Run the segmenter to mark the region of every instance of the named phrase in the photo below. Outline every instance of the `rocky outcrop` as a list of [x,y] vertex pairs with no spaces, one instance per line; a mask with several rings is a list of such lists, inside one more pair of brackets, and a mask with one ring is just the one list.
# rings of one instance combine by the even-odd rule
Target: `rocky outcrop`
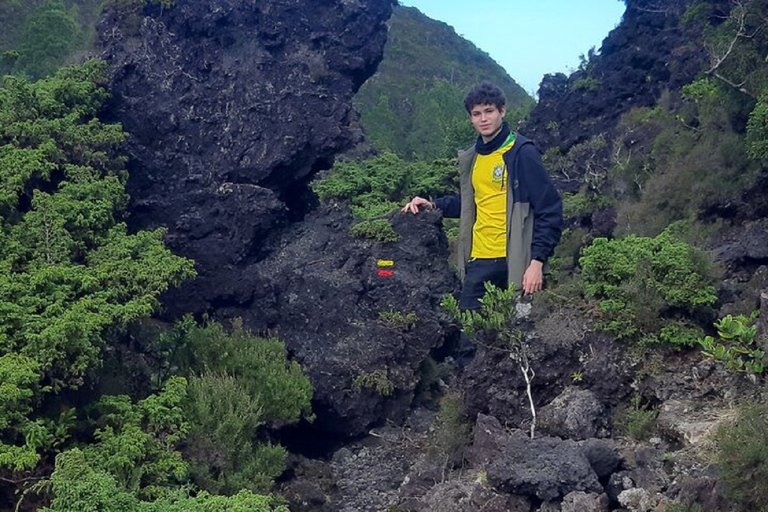
[[[416,216],[393,212],[391,222],[400,239],[396,242],[380,243],[354,237],[349,231],[352,221],[348,207],[321,207],[285,233],[276,243],[276,251],[258,264],[244,271],[247,282],[256,282],[256,287],[239,290],[236,301],[247,306],[218,310],[224,316],[242,316],[248,325],[259,330],[269,330],[284,340],[289,350],[304,366],[314,385],[315,428],[344,435],[359,435],[383,419],[403,420],[421,378],[419,367],[432,349],[444,344],[446,319],[439,304],[443,295],[456,291],[458,283],[448,264],[448,245],[438,212],[423,212]],[[392,266],[380,267],[379,261],[391,262]]]
[[[666,89],[675,90],[692,81],[705,65],[707,55],[703,46],[689,43],[696,38],[682,26],[679,20],[686,10],[687,0],[660,1],[656,0],[628,0],[626,10],[619,28],[612,31],[604,40],[597,54],[569,76],[559,73],[545,76],[539,88],[539,102],[520,131],[534,139],[541,148],[558,147],[563,153],[575,145],[599,134],[610,135],[614,130],[621,116],[634,107],[653,107]],[[570,186],[563,181],[561,185]]]
[[112,98],[106,116],[121,123],[129,133],[130,175],[128,188],[133,200],[131,222],[134,228],[166,227],[168,243],[177,253],[195,259],[200,278],[166,300],[171,312],[211,310],[226,301],[230,289],[244,286],[241,268],[265,256],[270,233],[305,214],[310,202],[305,185],[315,171],[330,167],[335,154],[351,147],[361,136],[350,126],[355,117],[350,100],[365,79],[375,72],[386,38],[386,22],[392,11],[392,0],[289,0],[278,2],[254,2],[243,0],[214,0],[203,2],[177,2],[168,9],[151,2],[139,12],[130,1],[111,7],[99,26],[99,46],[110,67]]
[[519,430],[506,431],[495,418],[479,415],[474,431],[474,440],[469,459],[475,466],[486,467],[488,480],[495,488],[513,494],[534,496],[544,502],[559,499],[574,491],[602,493],[603,489],[594,470],[584,452],[575,442],[551,437],[541,437],[532,439],[525,433]]

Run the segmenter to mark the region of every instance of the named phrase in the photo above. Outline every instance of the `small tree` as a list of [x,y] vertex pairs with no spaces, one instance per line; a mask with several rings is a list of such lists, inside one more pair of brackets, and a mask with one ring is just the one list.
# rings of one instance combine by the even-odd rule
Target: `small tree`
[[512,286],[506,290],[499,289],[490,283],[485,282],[486,293],[480,301],[482,307],[478,310],[461,310],[455,297],[449,295],[444,298],[441,304],[451,315],[459,321],[465,334],[479,343],[494,349],[499,349],[508,352],[510,357],[518,364],[526,384],[526,391],[531,412],[532,421],[530,429],[530,437],[534,438],[536,423],[536,411],[531,387],[535,372],[530,364],[530,354],[525,335],[518,325],[518,315],[516,289]]

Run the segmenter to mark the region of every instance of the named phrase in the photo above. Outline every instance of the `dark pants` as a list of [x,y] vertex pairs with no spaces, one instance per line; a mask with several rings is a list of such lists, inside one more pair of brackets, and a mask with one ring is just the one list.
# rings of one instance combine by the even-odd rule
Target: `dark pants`
[[[481,309],[481,304],[479,300],[486,294],[485,282],[489,282],[499,288],[507,289],[508,275],[506,258],[497,258],[495,259],[473,259],[468,262],[465,269],[465,276],[459,300],[459,307],[463,310]],[[456,355],[456,361],[459,368],[463,369],[474,357],[476,350],[475,344],[463,332],[459,340],[459,344]]]

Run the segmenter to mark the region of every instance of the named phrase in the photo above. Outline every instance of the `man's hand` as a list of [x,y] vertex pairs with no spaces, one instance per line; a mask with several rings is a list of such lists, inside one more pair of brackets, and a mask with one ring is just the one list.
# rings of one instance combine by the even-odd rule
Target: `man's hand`
[[428,200],[418,196],[415,196],[412,200],[401,209],[401,212],[404,213],[410,212],[414,214],[418,213],[421,207],[433,207],[432,203]]
[[536,260],[532,260],[523,277],[522,282],[523,294],[532,294],[538,291],[542,290],[543,282],[543,262]]

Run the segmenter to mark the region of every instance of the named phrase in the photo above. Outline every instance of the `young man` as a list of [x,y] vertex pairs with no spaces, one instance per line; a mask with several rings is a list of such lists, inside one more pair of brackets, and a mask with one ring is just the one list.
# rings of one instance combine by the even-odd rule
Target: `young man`
[[458,249],[459,275],[463,282],[459,303],[461,309],[480,309],[479,300],[485,293],[484,282],[488,281],[499,287],[513,285],[525,294],[532,294],[543,289],[543,267],[559,241],[563,223],[561,199],[542,164],[540,154],[531,141],[512,133],[503,118],[506,112],[504,93],[490,82],[482,82],[469,91],[463,101],[472,125],[479,135],[475,144],[459,154],[460,194],[438,198],[434,204],[421,197],[414,197],[401,211],[417,214],[422,207],[437,207],[449,218],[460,218]]

